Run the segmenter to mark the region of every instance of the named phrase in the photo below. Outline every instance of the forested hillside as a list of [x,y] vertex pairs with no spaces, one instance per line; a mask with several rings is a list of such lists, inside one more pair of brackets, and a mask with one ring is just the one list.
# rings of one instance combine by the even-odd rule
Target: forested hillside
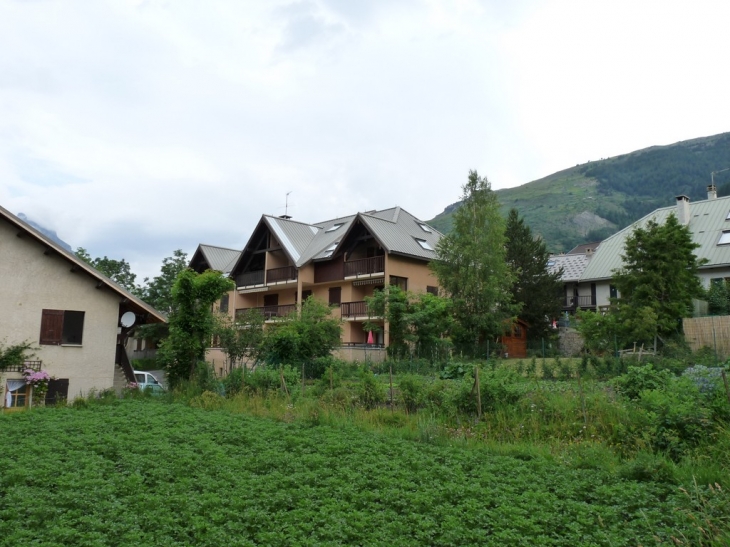
[[[552,252],[566,251],[577,244],[602,239],[658,207],[673,205],[675,195],[686,194],[694,201],[706,198],[706,188],[711,180],[711,173],[730,168],[730,132],[686,141],[670,145],[652,147],[616,157],[576,166],[515,188],[497,191],[504,215],[513,207],[524,217],[534,232],[543,236]],[[447,233],[451,227],[451,214],[460,204],[451,205],[429,223]],[[730,170],[717,174],[715,180],[720,195],[730,195]]]

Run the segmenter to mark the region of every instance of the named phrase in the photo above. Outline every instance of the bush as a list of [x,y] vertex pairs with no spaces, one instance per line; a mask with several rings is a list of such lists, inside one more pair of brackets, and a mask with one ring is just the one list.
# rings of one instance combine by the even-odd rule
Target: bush
[[283,390],[281,376],[283,375],[286,386],[289,393],[299,384],[300,379],[299,372],[288,365],[277,368],[269,367],[259,367],[254,371],[248,372],[243,379],[246,391],[263,395],[279,390]]
[[672,374],[665,370],[655,370],[652,364],[648,364],[643,366],[629,366],[627,373],[614,379],[613,383],[617,390],[623,395],[634,400],[638,399],[641,393],[646,390],[663,390],[669,383],[672,379]]
[[190,407],[208,410],[214,410],[219,409],[223,406],[224,398],[219,394],[209,391],[204,391],[202,394],[190,400]]
[[618,470],[618,474],[621,478],[643,482],[651,482],[672,483],[676,483],[676,468],[674,464],[661,456],[645,452],[640,452],[635,458],[623,464]]
[[408,412],[414,412],[424,404],[425,398],[424,382],[421,376],[413,375],[404,375],[398,378],[398,385],[400,392],[400,399]]
[[222,381],[223,386],[226,397],[232,397],[244,390],[244,376],[245,372],[242,367],[237,367],[232,370]]
[[360,375],[360,380],[356,387],[358,401],[365,409],[372,409],[385,401],[385,388],[377,379],[371,371],[367,369],[363,369]]

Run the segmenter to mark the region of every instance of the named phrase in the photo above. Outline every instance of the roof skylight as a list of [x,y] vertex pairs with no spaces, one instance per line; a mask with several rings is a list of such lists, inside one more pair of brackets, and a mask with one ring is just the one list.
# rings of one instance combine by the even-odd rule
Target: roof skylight
[[326,230],[325,229],[325,233],[333,232],[337,230],[342,226],[343,226],[343,223],[339,223],[335,224]]
[[433,251],[434,249],[433,248],[426,240],[415,238],[416,242],[425,250]]
[[730,244],[730,231],[723,231],[719,239],[717,244],[719,245]]
[[421,223],[419,223],[420,228],[425,232],[428,233],[432,233],[432,231],[430,227],[425,224]]

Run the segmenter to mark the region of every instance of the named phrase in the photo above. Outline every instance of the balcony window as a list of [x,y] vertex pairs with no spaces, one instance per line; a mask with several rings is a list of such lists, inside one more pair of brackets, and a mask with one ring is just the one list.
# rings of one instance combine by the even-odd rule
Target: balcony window
[[329,305],[335,306],[339,307],[341,302],[341,287],[331,287],[329,290],[329,299],[328,301]]

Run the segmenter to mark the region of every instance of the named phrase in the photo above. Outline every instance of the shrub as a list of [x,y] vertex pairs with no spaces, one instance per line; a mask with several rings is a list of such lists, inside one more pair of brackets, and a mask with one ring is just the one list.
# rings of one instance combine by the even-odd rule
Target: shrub
[[629,366],[627,373],[614,379],[613,384],[620,393],[631,399],[638,399],[641,393],[646,390],[661,390],[665,388],[672,379],[672,374],[665,370],[656,370],[651,363],[643,366]]
[[190,406],[194,408],[198,408],[206,410],[214,410],[219,409],[223,406],[224,398],[219,394],[209,391],[204,391],[202,394],[190,400]]
[[237,367],[232,370],[222,381],[223,386],[226,397],[231,397],[241,392],[244,388],[244,376],[245,372],[242,367]]
[[623,464],[618,470],[618,474],[621,478],[643,482],[676,483],[676,468],[674,464],[661,456],[645,452],[640,452],[635,458]]
[[409,374],[399,377],[398,381],[398,385],[400,392],[400,398],[408,412],[414,412],[424,404],[425,398],[424,382],[421,376]]
[[356,388],[358,401],[365,409],[373,409],[385,400],[385,388],[377,379],[371,371],[367,369],[362,369],[360,376],[360,380]]

